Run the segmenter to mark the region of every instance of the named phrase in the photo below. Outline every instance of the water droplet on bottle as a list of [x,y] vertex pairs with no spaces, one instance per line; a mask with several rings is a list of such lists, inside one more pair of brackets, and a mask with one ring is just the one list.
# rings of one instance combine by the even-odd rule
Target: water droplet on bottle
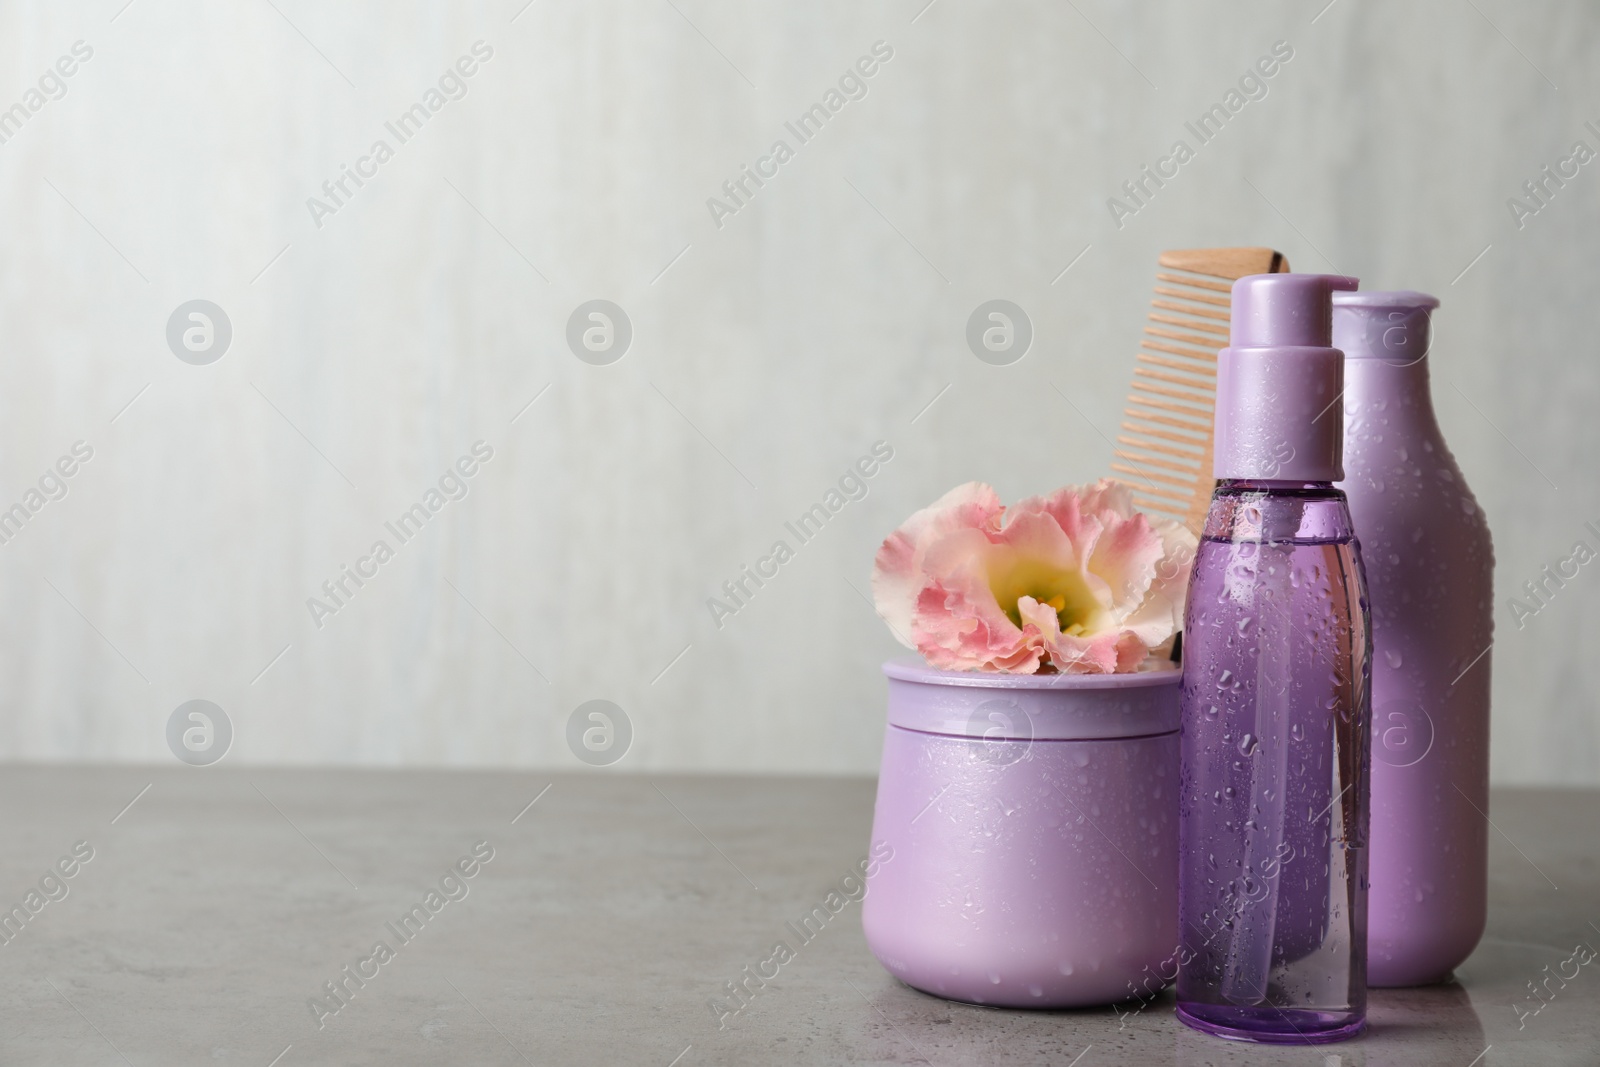
[[1239,634],[1245,634],[1249,630],[1253,623],[1253,618],[1249,616],[1245,616],[1239,620],[1237,627]]
[[1398,669],[1402,666],[1403,658],[1400,652],[1391,648],[1385,648],[1385,657],[1389,665],[1393,669]]
[[1071,976],[1074,972],[1074,968],[1071,962],[1067,961],[1063,961],[1059,966],[1060,973],[1065,976]]
[[1206,714],[1208,718],[1215,718],[1219,715],[1220,711],[1219,705],[1213,703],[1206,706]]
[[1303,741],[1305,738],[1305,732],[1303,724],[1296,722],[1291,725],[1290,734],[1293,741]]
[[1251,733],[1245,733],[1240,740],[1238,747],[1241,754],[1248,756],[1253,755],[1258,746],[1258,741]]

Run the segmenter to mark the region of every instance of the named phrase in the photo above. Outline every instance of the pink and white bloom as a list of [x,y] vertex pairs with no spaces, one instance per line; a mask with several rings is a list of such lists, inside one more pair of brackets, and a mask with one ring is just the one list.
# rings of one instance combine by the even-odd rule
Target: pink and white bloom
[[930,665],[943,669],[1019,673],[1103,673],[1135,671],[1181,628],[1189,573],[1196,546],[1195,535],[1181,524],[1136,512],[1128,488],[1105,479],[1091,486],[1063,488],[1047,496],[1027,498],[1008,510],[989,485],[973,482],[958,487],[912,517],[885,540],[876,557],[872,582],[877,610],[901,642],[921,653]]

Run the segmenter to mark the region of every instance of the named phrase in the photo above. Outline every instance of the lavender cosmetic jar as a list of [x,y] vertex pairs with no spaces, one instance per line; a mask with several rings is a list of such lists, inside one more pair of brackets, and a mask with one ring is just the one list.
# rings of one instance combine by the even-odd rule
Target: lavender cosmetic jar
[[1161,970],[1177,949],[1178,668],[1114,675],[1010,675],[940,671],[918,663],[889,662],[883,668],[888,678],[888,719],[871,840],[892,846],[894,859],[880,868],[863,903],[863,930],[872,953],[895,977],[918,989],[944,998],[995,1006],[1047,1008],[1080,1007],[1149,996],[1164,984]]

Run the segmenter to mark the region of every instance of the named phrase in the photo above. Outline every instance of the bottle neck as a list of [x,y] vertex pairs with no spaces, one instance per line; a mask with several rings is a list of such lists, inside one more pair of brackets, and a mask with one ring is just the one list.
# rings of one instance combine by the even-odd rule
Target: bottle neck
[[1432,401],[1428,358],[1403,362],[1380,358],[1347,358],[1345,364],[1345,394],[1344,401],[1347,441],[1360,434],[1382,434],[1386,430],[1397,435],[1432,439],[1440,436]]
[[1329,482],[1296,480],[1232,479],[1220,482],[1212,497],[1202,537],[1209,541],[1288,543],[1335,543],[1352,539],[1353,533],[1345,494]]
[[1291,492],[1312,491],[1332,489],[1334,484],[1330,481],[1278,480],[1270,479],[1220,479],[1217,487],[1249,491],[1272,492]]

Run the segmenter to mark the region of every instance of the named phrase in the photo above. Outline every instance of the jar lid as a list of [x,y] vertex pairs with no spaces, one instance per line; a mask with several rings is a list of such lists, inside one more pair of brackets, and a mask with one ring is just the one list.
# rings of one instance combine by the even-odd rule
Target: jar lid
[[882,665],[889,682],[888,719],[890,725],[935,735],[991,740],[1090,740],[1131,738],[1171,733],[1179,728],[1179,687],[1183,671],[1177,666],[1119,674],[1013,674],[939,670],[919,661],[891,660]]

